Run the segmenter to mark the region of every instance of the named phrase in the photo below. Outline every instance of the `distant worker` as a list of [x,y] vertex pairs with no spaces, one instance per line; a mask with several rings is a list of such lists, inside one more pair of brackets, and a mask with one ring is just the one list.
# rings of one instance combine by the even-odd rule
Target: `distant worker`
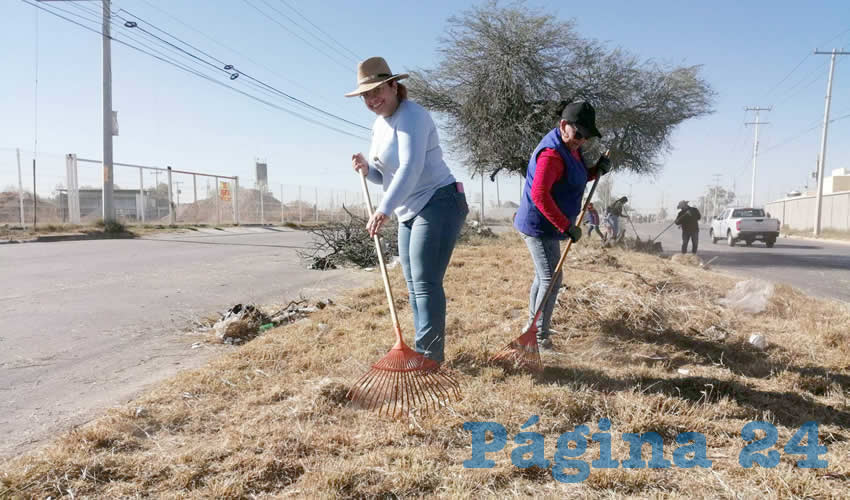
[[[611,241],[616,242],[621,236],[620,231],[619,218],[622,217],[629,218],[625,213],[625,206],[628,202],[628,197],[623,196],[608,206],[607,211],[606,219],[611,229],[612,233]],[[626,232],[624,228],[623,233]]]
[[598,235],[599,233],[600,239],[604,242],[606,238],[600,230],[599,228],[600,222],[600,217],[598,211],[594,207],[593,203],[588,203],[587,208],[587,213],[588,217],[586,222],[588,226],[588,238],[595,230]]
[[682,242],[681,253],[686,254],[689,240],[692,242],[692,253],[697,254],[698,244],[699,227],[698,222],[701,218],[699,210],[695,207],[690,207],[687,201],[679,201],[677,208],[680,210],[675,220],[675,224],[681,227],[682,233]]

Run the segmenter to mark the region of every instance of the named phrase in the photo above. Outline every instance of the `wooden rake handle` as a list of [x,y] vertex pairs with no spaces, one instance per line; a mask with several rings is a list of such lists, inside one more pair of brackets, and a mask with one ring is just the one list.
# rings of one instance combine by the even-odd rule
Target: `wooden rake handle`
[[[532,325],[536,323],[546,303],[553,292],[558,277],[561,273],[564,262],[573,242],[571,238],[568,238],[566,247],[562,253],[553,274],[552,280],[549,285],[542,301],[538,307],[533,320]],[[574,223],[580,227],[586,213],[588,205],[592,199],[601,176],[597,175],[578,218]],[[608,155],[607,151],[604,155]]]
[[[376,233],[373,238],[387,298],[391,317],[396,335],[397,342],[403,342],[400,325],[394,305],[393,295],[383,254],[380,241],[380,236]],[[367,209],[368,216],[371,220],[374,211],[368,189],[365,176],[358,172]]]

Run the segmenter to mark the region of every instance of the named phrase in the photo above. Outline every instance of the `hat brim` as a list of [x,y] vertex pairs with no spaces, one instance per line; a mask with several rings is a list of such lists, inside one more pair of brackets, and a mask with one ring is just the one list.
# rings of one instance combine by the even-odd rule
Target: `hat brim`
[[409,77],[409,74],[404,73],[402,74],[393,75],[387,78],[378,81],[360,84],[355,90],[349,93],[345,94],[345,97],[355,97],[367,92],[385,83],[395,80],[399,80],[404,79]]

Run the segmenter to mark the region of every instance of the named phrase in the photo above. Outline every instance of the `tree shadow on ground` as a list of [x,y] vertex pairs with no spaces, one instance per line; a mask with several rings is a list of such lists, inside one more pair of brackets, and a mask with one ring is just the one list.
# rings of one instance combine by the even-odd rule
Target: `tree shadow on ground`
[[850,389],[850,375],[832,372],[817,366],[800,366],[772,361],[765,353],[770,352],[785,352],[780,346],[769,346],[766,351],[759,351],[743,340],[725,341],[714,341],[697,337],[670,329],[658,334],[628,329],[618,320],[605,320],[600,323],[602,334],[610,338],[625,341],[637,341],[659,346],[671,346],[677,349],[682,356],[692,355],[698,358],[697,364],[713,366],[721,365],[732,373],[746,377],[763,378],[785,371],[790,371],[805,377],[813,377],[822,379],[824,391],[817,395],[822,395],[831,382],[837,383],[845,390]]
[[717,378],[692,376],[677,378],[668,378],[637,376],[622,378],[612,377],[600,370],[554,366],[547,366],[537,379],[541,382],[563,384],[567,383],[587,385],[604,392],[630,391],[639,386],[644,394],[658,394],[682,399],[695,403],[727,397],[743,407],[752,410],[753,415],[759,415],[767,409],[775,416],[775,422],[790,428],[798,427],[807,421],[813,420],[825,425],[850,426],[850,413],[816,401],[794,392],[769,391],[755,389],[737,381],[723,380]]

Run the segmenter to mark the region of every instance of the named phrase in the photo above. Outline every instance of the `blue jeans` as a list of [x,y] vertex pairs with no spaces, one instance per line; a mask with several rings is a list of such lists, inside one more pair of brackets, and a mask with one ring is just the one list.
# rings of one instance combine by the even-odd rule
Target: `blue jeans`
[[[535,276],[530,290],[529,317],[526,328],[530,326],[536,312],[542,302],[548,288],[552,282],[554,271],[560,256],[560,240],[552,238],[540,238],[521,234],[531,254],[535,270]],[[562,272],[558,277],[553,291],[544,307],[541,316],[537,319],[538,340],[541,341],[549,337],[550,333],[551,319],[557,296],[557,292],[562,280]]]
[[407,284],[415,329],[415,350],[434,361],[442,362],[444,358],[446,311],[446,300],[443,287],[443,279],[455,244],[468,211],[465,195],[456,191],[453,183],[437,190],[422,210],[413,218],[399,224],[398,241],[401,265]]
[[613,240],[615,241],[618,239],[620,230],[619,222],[619,216],[608,214],[608,220],[610,225],[613,233]]

